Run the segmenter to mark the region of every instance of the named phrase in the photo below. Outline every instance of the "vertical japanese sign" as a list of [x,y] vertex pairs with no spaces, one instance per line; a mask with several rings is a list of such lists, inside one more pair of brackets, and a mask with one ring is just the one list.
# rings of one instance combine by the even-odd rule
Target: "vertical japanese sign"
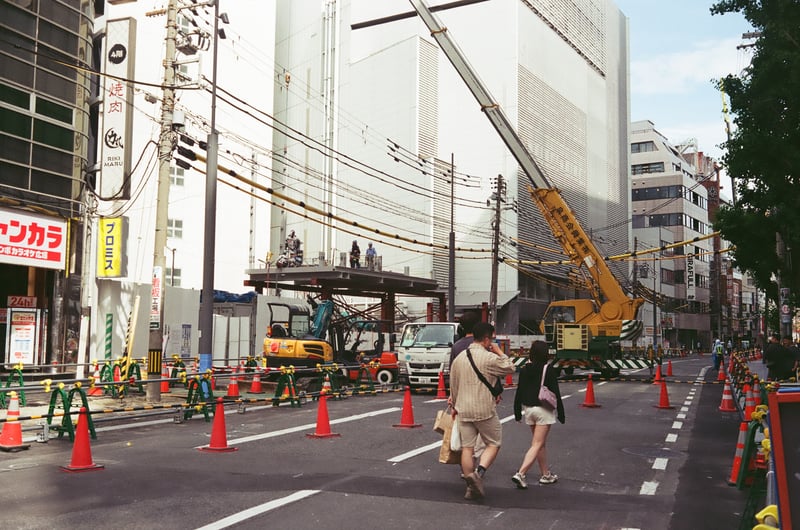
[[97,278],[118,278],[126,275],[123,258],[124,230],[127,218],[101,218],[98,223],[97,260]]
[[687,254],[686,261],[686,300],[695,300],[696,298],[695,276],[694,269],[694,256],[691,252]]
[[67,222],[60,219],[35,214],[19,210],[9,210],[0,208],[0,262],[5,263],[52,269],[64,269],[67,244]]
[[161,311],[162,299],[163,277],[163,269],[159,266],[155,266],[153,269],[152,285],[151,292],[151,304],[149,330],[158,330],[161,326]]
[[128,81],[134,77],[134,58],[136,22],[133,18],[108,20],[106,27],[105,58],[104,70],[103,113],[101,137],[101,159],[100,190],[102,196],[123,199],[130,199],[130,178],[132,151],[130,143],[132,136],[133,85]]

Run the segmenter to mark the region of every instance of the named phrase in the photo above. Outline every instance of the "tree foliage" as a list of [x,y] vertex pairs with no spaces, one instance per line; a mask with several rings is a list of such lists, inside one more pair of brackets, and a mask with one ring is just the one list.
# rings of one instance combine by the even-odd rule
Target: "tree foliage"
[[[714,228],[721,231],[723,238],[734,244],[733,260],[737,267],[752,274],[758,287],[765,290],[769,298],[778,301],[778,290],[775,275],[781,279],[781,287],[789,287],[795,301],[800,293],[800,222],[800,3],[796,0],[720,0],[711,7],[712,14],[741,13],[757,32],[751,65],[738,75],[730,75],[719,82],[730,98],[730,107],[736,127],[730,138],[723,146],[726,153],[722,160],[734,181],[735,205],[721,207]],[[780,257],[777,249],[778,236],[785,246],[784,259]]]

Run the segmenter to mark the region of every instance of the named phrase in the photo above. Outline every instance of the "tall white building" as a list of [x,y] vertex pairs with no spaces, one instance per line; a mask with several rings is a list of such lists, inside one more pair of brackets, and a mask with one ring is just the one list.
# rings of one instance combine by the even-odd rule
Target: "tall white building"
[[[492,195],[492,178],[502,174],[507,186],[501,224],[500,256],[524,259],[560,259],[558,253],[543,255],[540,248],[559,249],[527,194],[528,182],[460,79],[417,16],[356,30],[351,25],[410,10],[406,2],[278,0],[276,34],[276,76],[274,112],[292,131],[273,135],[274,185],[332,214],[324,224],[314,222],[297,213],[273,209],[271,247],[276,252],[287,231],[294,229],[304,242],[305,256],[337,263],[356,238],[363,252],[368,240],[376,243],[384,268],[437,279],[444,288],[447,283],[447,239],[450,228],[450,172],[453,159],[457,258],[455,303],[460,310],[489,301],[491,229],[495,206],[486,202]],[[626,18],[610,0],[588,0],[580,3],[525,0],[498,0],[441,11],[437,14],[505,112],[552,183],[557,186],[602,251],[612,255],[629,249],[628,211],[628,34]],[[498,281],[499,331],[510,333],[535,333],[534,325],[552,298],[575,297],[575,290],[556,287],[548,278],[566,276],[566,269],[519,270],[500,263]],[[613,265],[622,282],[629,273],[626,265]]]

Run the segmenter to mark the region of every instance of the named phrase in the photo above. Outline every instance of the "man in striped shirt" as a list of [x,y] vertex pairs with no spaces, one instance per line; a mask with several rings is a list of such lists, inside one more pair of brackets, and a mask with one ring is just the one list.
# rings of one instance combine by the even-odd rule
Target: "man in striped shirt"
[[[482,480],[485,472],[491,465],[497,456],[502,440],[502,427],[496,409],[496,401],[489,388],[501,378],[515,371],[514,364],[493,341],[494,326],[481,322],[476,324],[473,329],[473,342],[463,354],[457,356],[451,367],[450,378],[451,399],[453,404],[454,412],[457,416],[462,445],[461,465],[464,478],[467,484],[466,499],[478,499],[484,497],[484,492]],[[477,468],[473,470],[473,451],[479,435],[486,445]],[[481,381],[478,372],[482,375],[486,382]]]

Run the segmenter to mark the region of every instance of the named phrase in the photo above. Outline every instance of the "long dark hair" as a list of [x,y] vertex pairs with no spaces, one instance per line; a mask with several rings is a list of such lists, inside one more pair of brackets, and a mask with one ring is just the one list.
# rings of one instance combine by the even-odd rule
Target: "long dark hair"
[[533,342],[530,349],[529,358],[531,362],[546,363],[548,359],[549,353],[549,348],[546,342],[538,340]]

